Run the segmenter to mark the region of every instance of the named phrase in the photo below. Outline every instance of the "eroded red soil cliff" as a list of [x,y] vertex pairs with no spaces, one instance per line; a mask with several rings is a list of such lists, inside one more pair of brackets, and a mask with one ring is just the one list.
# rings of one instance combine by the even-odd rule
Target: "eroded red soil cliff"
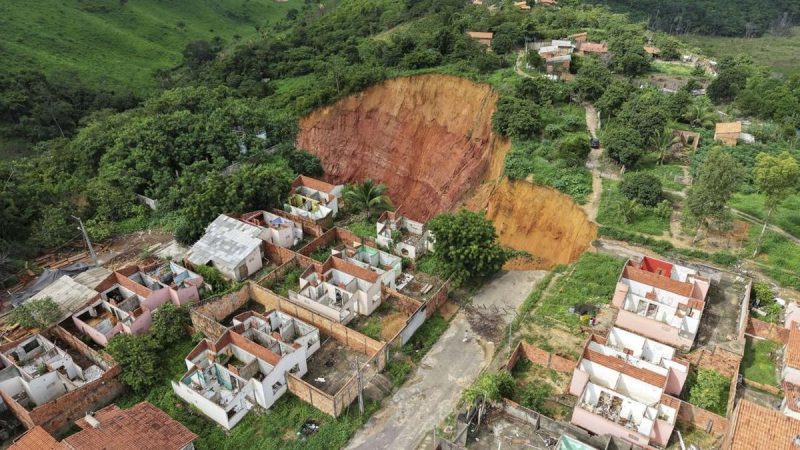
[[596,235],[594,226],[570,198],[553,190],[523,182],[511,183],[502,178],[503,161],[511,143],[491,133],[491,121],[498,95],[490,86],[451,76],[431,74],[390,80],[316,111],[301,120],[297,145],[321,157],[328,182],[344,183],[371,178],[386,185],[395,206],[402,206],[404,213],[415,220],[426,221],[438,213],[466,204],[473,209],[485,209],[494,222],[504,244],[531,252],[540,259],[537,267],[574,261]]

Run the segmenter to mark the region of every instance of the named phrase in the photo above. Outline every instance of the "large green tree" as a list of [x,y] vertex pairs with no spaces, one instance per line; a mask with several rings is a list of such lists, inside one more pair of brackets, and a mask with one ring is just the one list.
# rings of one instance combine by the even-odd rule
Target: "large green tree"
[[701,229],[708,227],[711,221],[721,225],[730,221],[730,215],[726,208],[728,202],[740,183],[743,173],[742,169],[733,157],[720,147],[716,147],[708,153],[699,169],[699,173],[694,183],[688,192],[686,200],[686,208],[689,215],[696,225],[695,237],[693,243],[698,240]]
[[764,223],[753,253],[754,257],[758,254],[762,240],[775,208],[790,194],[797,191],[800,174],[800,168],[796,159],[788,152],[784,152],[775,156],[765,153],[759,153],[756,158],[756,163],[753,173],[753,179],[758,189],[765,197],[765,205],[767,212],[764,219]]
[[474,279],[490,276],[499,270],[508,258],[509,252],[498,243],[494,225],[483,214],[465,210],[461,210],[454,213],[444,213],[435,217],[428,223],[428,227],[433,234],[435,241],[435,256],[446,268],[448,275],[458,284]]

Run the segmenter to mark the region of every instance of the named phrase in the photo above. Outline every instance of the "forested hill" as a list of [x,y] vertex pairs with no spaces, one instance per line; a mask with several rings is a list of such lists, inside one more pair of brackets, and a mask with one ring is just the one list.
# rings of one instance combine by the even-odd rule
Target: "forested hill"
[[710,35],[746,37],[754,37],[769,33],[777,33],[788,32],[791,25],[800,23],[800,1],[794,0],[589,0],[594,3],[605,4],[618,11],[631,13],[637,19],[648,21],[649,27],[674,34],[685,34],[690,33]]

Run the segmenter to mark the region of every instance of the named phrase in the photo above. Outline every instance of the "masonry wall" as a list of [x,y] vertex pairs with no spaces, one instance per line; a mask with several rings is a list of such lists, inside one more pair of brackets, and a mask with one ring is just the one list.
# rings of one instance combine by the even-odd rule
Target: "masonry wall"
[[686,355],[686,359],[695,367],[711,369],[716,371],[729,378],[730,380],[728,403],[726,410],[726,414],[730,414],[734,405],[739,369],[741,362],[741,356],[716,346],[710,350],[705,348],[697,350]]
[[412,297],[403,294],[396,290],[382,284],[381,288],[383,301],[392,301],[404,313],[409,316],[413,315],[424,303]]
[[696,406],[684,401],[681,404],[678,411],[677,421],[686,424],[690,424],[709,433],[720,435],[727,432],[729,425],[728,419]]
[[541,349],[525,342],[520,342],[507,362],[506,367],[508,370],[512,370],[520,358],[524,357],[533,363],[563,373],[571,373],[575,368],[578,362],[573,360],[556,355]]
[[238,291],[218,297],[213,297],[203,302],[190,310],[190,316],[193,328],[213,340],[218,339],[226,330],[225,326],[219,323],[232,313],[246,304],[249,300],[249,290],[246,285]]
[[747,321],[747,325],[745,330],[745,334],[755,337],[770,340],[778,343],[785,344],[788,342],[789,333],[789,329],[783,327],[777,324],[765,322],[755,318],[749,317]]
[[113,367],[116,363],[110,355],[104,352],[98,352],[92,349],[78,338],[70,333],[59,325],[56,325],[48,330],[50,334],[65,342],[70,346],[78,351],[99,366],[105,370]]
[[287,386],[289,391],[305,402],[310,404],[319,410],[336,418],[334,403],[332,396],[307,383],[300,378],[293,374],[287,372]]
[[280,216],[295,222],[301,224],[304,235],[309,235],[313,237],[318,237],[324,233],[323,227],[319,224],[310,219],[281,210],[275,209],[270,212],[276,215]]
[[426,303],[426,307],[427,317],[431,317],[439,308],[443,304],[447,301],[448,297],[449,287],[449,281],[446,281],[437,292],[432,295],[430,299]]

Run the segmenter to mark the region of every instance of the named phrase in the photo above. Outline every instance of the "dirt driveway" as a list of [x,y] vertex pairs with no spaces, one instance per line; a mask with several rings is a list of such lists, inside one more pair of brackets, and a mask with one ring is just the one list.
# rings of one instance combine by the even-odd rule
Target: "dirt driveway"
[[[372,417],[353,438],[346,448],[351,449],[374,449],[378,448],[415,449],[425,436],[452,412],[464,389],[470,385],[491,359],[491,347],[472,327],[466,313],[463,309],[453,319],[448,329],[423,359],[413,377],[390,398],[384,400],[383,408]],[[471,307],[497,317],[496,325],[501,331],[514,316],[516,308],[521,304],[545,273],[541,271],[514,271],[502,273],[482,288],[474,297]]]

